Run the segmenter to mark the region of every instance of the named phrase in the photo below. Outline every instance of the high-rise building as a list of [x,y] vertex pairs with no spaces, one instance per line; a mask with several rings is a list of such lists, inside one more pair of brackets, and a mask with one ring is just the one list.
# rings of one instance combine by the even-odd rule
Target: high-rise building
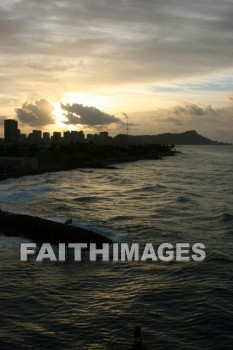
[[18,124],[17,120],[9,119],[5,120],[4,121],[4,142],[10,144],[17,144],[19,140]]
[[64,131],[63,134],[63,142],[66,144],[70,144],[71,142],[71,135],[70,131]]
[[44,144],[49,144],[50,142],[50,133],[48,132],[43,132],[43,140],[42,140]]
[[87,142],[93,142],[94,138],[94,135],[92,134],[87,134],[87,139],[86,137]]
[[34,130],[32,131],[33,139],[34,143],[37,144],[41,143],[42,137],[42,131],[40,130]]
[[105,145],[109,144],[109,133],[105,131],[99,133],[100,139],[100,143],[101,145]]
[[60,144],[62,140],[61,136],[61,132],[53,132],[52,141],[54,144]]
[[83,131],[71,131],[71,142],[75,142],[73,143],[80,142],[80,143],[84,142],[85,136]]
[[109,137],[109,133],[105,131],[101,132],[100,133],[100,137],[105,138],[105,139]]
[[28,136],[28,143],[33,144],[39,144],[37,145],[41,144],[42,140],[42,131],[40,130],[33,130],[32,133],[31,132]]
[[22,143],[26,143],[27,141],[27,135],[25,134],[20,134],[19,137],[19,142]]

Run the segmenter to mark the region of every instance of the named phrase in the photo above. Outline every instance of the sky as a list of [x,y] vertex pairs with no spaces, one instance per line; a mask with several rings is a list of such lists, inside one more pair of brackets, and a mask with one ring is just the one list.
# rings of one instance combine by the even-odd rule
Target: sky
[[182,132],[188,130],[194,130],[214,140],[233,142],[233,0],[64,0],[0,0],[0,135],[3,135],[3,120],[7,118],[18,119],[21,132],[30,132],[33,128],[48,131],[82,130],[86,133],[107,130],[113,135],[126,132],[126,114],[129,119],[129,134],[156,134],[164,132]]

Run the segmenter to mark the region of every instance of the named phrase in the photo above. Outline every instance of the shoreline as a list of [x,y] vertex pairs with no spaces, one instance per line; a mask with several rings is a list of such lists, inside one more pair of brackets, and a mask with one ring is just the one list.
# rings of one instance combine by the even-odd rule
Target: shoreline
[[17,214],[4,211],[0,211],[0,235],[15,237],[19,237],[31,239],[36,243],[49,243],[53,244],[64,243],[96,243],[99,247],[104,243],[112,243],[112,240],[106,237],[101,234],[95,232],[88,229],[83,228],[56,222],[51,220],[41,218],[36,216],[32,216],[24,214]]
[[11,171],[4,173],[0,174],[0,182],[11,178],[19,178],[25,176],[29,176],[38,175],[46,173],[65,171],[69,171],[72,170],[85,168],[94,169],[102,169],[111,170],[118,169],[114,164],[118,164],[130,162],[135,162],[143,160],[162,160],[162,157],[173,156],[181,152],[173,150],[169,150],[171,151],[155,155],[131,156],[116,158],[107,159],[103,160],[96,160],[82,161],[78,164],[72,165],[62,165],[51,167],[42,167],[38,169],[32,170],[27,170],[16,172],[18,171]]
[[[86,244],[94,243],[98,246],[100,246],[104,243],[112,243],[112,240],[100,234],[84,228],[72,226],[66,223],[60,223],[34,216],[23,214],[16,214],[0,210],[0,234],[7,236],[21,237],[30,239],[37,243],[43,243],[45,242],[54,244],[61,243],[88,243]],[[174,156],[178,151],[168,148],[154,152],[149,152],[146,154],[127,154],[101,158],[95,157],[98,159],[79,159],[78,163],[69,164],[65,164],[61,161],[54,165],[39,166],[39,168],[32,170],[26,169],[19,171],[11,169],[0,174],[0,182],[12,178],[17,178],[25,176],[31,176],[54,172],[67,171],[86,168],[93,169],[104,169],[111,170],[118,169],[115,164],[145,160],[160,160],[167,156]]]

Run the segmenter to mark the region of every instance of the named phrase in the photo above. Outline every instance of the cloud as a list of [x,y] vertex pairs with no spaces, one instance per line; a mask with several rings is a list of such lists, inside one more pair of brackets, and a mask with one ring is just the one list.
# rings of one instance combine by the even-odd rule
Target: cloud
[[71,104],[73,105],[68,104],[64,105],[65,104],[61,104],[62,109],[67,112],[65,115],[68,120],[65,124],[71,124],[76,125],[76,124],[88,126],[94,126],[107,125],[115,123],[122,123],[121,119],[118,118],[112,115],[105,113],[94,107],[84,106],[81,104]]
[[[166,81],[211,74],[233,68],[232,62],[233,50],[232,23],[232,3],[228,0],[221,0],[221,7],[218,0],[211,0],[211,6],[202,0],[155,0],[126,0],[104,0],[92,1],[54,0],[48,1],[25,0],[17,1],[10,0],[3,2],[0,14],[1,55],[12,58],[11,66],[17,71],[16,62],[18,63],[18,70],[28,66],[28,62],[36,61],[35,65],[29,63],[30,68],[44,67],[46,77],[53,77],[54,65],[46,62],[56,62],[60,59],[68,60],[75,74],[69,75],[68,71],[66,78],[70,83],[74,83],[78,75],[81,82],[86,84],[114,83],[151,82]],[[81,60],[84,64],[85,70],[77,64]]]
[[19,121],[23,124],[29,125],[34,127],[43,126],[50,124],[52,124],[55,122],[52,115],[53,111],[53,106],[45,99],[41,99],[37,101],[34,104],[26,102],[23,104],[22,108],[16,108],[15,110]]
[[184,125],[184,121],[178,118],[168,117],[164,119],[163,122],[165,123],[169,123],[173,124],[177,126],[182,126]]
[[200,116],[204,115],[205,112],[204,109],[195,104],[187,103],[183,106],[178,106],[173,108],[172,113],[179,116],[180,115],[185,115]]
[[[34,101],[42,95],[54,101],[69,91],[88,92],[108,91],[113,90],[123,92],[134,87],[147,93],[150,86],[177,84],[178,87],[174,94],[179,91],[179,84],[192,81],[200,84],[202,89],[202,81],[215,80],[222,74],[228,76],[231,83],[233,69],[232,0],[116,0],[49,0],[1,0],[0,5],[0,39],[1,45],[0,60],[1,68],[0,75],[2,91],[6,92],[6,97],[9,101],[15,99],[21,101],[30,100]],[[187,99],[194,101],[195,95],[199,109],[193,106],[182,112],[207,121],[207,113],[212,121],[214,113],[198,105],[203,99],[217,104],[215,97],[222,95],[224,86],[214,86],[216,96],[213,92],[211,86],[204,88],[205,94],[194,95],[195,89],[190,86]],[[175,100],[154,90],[154,100],[145,108],[152,109],[165,99]],[[185,106],[179,106],[178,110],[174,110],[168,116],[168,122],[183,122],[180,108]],[[137,110],[134,104],[129,108],[123,97],[119,109],[129,111],[131,121],[131,112]],[[1,104],[1,114],[8,113],[10,106],[8,101],[4,99]],[[25,110],[22,117],[25,121]]]
[[73,65],[68,63],[63,62],[54,64],[55,63],[49,63],[51,64],[46,63],[40,64],[42,63],[31,62],[26,65],[26,67],[28,67],[34,70],[44,71],[53,72],[63,72],[67,70],[72,69]]
[[178,125],[182,125],[186,123],[194,122],[200,125],[202,123],[222,123],[228,120],[233,120],[233,107],[223,107],[215,108],[209,105],[202,107],[192,103],[187,102],[180,105],[178,105],[168,109],[160,109],[153,111],[147,112],[151,117],[152,120],[156,122],[165,123],[169,122]]
[[198,104],[190,103],[185,103],[182,105],[176,106],[170,109],[165,109],[161,110],[161,114],[164,115],[177,116],[183,118],[188,118],[196,120],[200,120],[221,121],[224,119],[232,116],[233,109],[229,107],[214,108],[210,105],[208,105],[203,107],[196,105]]
[[144,112],[132,113],[132,119],[137,120],[144,120],[144,122],[140,128],[140,134],[154,134],[168,132],[182,132],[188,130],[197,130],[199,133],[215,140],[220,140],[224,137],[223,141],[232,142],[233,124],[233,108],[230,104],[222,107],[214,107],[210,105],[203,106],[189,102],[187,102],[168,108],[163,108]]

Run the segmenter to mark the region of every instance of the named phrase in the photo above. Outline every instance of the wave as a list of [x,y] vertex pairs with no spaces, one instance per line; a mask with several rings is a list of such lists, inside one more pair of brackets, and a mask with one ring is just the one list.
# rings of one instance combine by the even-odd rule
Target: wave
[[[229,253],[217,252],[211,251],[213,252],[207,252],[206,260],[208,263],[212,263],[217,266],[223,266],[224,264],[228,264],[232,265],[233,259],[231,255]],[[204,267],[208,268],[209,264],[208,265]]]
[[114,216],[116,217],[111,218],[111,221],[126,221],[131,220],[135,218],[135,216],[120,215],[118,216]]
[[94,222],[88,222],[81,220],[75,220],[74,218],[72,225],[87,229],[100,234],[106,237],[111,239],[114,242],[120,242],[125,241],[125,239],[118,230],[104,226]]
[[144,186],[137,188],[127,191],[128,193],[143,192],[164,191],[167,187],[167,186],[159,184],[155,184],[157,185],[152,185]]
[[90,196],[88,197],[77,197],[72,199],[73,202],[90,203],[92,203],[102,201],[103,199],[99,197]]
[[233,215],[228,213],[224,213],[222,214],[218,217],[218,219],[219,221],[224,223],[231,222],[233,221]]
[[79,172],[86,173],[93,173],[94,171],[90,169],[78,169]]
[[182,203],[186,203],[190,201],[190,199],[186,197],[182,196],[181,196],[177,198],[176,201]]
[[63,204],[65,205],[61,205],[54,208],[55,211],[64,211],[68,212],[74,209],[68,206],[69,205]]

